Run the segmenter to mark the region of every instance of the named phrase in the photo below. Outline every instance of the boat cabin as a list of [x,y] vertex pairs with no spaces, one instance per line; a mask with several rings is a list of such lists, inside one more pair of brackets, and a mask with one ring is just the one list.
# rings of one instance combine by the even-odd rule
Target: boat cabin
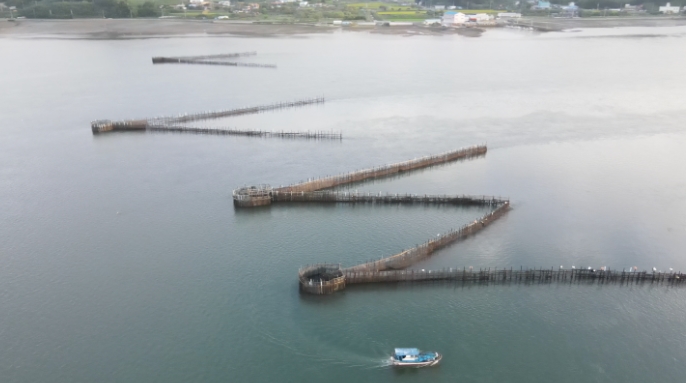
[[415,348],[396,348],[394,358],[399,361],[407,361],[405,362],[416,361],[418,358],[420,353],[419,349]]

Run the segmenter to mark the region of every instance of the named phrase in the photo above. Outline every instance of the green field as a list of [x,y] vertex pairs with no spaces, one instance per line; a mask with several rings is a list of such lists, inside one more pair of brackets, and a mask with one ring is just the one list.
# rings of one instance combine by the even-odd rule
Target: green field
[[149,1],[153,3],[158,6],[161,5],[176,5],[181,3],[184,1],[178,0],[129,0],[127,1],[129,5],[133,5],[135,6],[140,5],[147,1]]
[[406,15],[404,16],[411,15],[416,15],[421,14],[426,15],[426,11],[379,11],[381,12],[377,12],[377,14],[382,15],[401,16]]
[[399,21],[412,21],[423,20],[427,18],[426,11],[383,11],[381,12],[377,12],[378,16],[386,20]]
[[500,12],[505,12],[503,11],[496,10],[480,9],[475,10],[473,9],[469,9],[465,10],[454,10],[465,14],[474,14],[481,13],[492,14],[496,14]]
[[213,12],[193,11],[188,11],[184,14],[183,12],[174,11],[164,15],[173,16],[181,18],[198,18],[205,17],[208,19],[212,19],[223,14]]
[[380,9],[381,7],[385,7],[389,10],[398,11],[409,11],[414,8],[407,6],[401,6],[397,4],[390,3],[376,2],[370,2],[368,3],[355,3],[347,4],[348,7],[355,8],[363,8],[367,9],[376,10]]

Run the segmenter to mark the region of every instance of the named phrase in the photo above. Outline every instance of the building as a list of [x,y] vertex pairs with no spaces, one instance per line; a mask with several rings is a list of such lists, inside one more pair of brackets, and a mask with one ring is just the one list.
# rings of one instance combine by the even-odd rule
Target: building
[[445,25],[449,25],[447,26],[458,24],[463,24],[468,21],[466,15],[460,12],[452,11],[448,11],[446,12],[445,12],[442,18],[442,24]]
[[579,7],[575,5],[575,3],[574,2],[570,2],[568,6],[565,6],[561,7],[561,11],[559,15],[563,17],[578,17],[579,15]]
[[643,7],[643,5],[633,5],[627,4],[619,11],[621,12],[629,14],[633,14],[646,13],[646,11]]
[[473,22],[482,22],[491,20],[491,18],[488,14],[482,13],[478,13],[480,14],[473,14],[467,15],[467,17],[468,21]]
[[659,11],[660,13],[669,14],[679,13],[680,9],[680,7],[676,6],[670,6],[672,5],[668,2],[666,5],[667,6],[661,6],[659,7]]
[[423,21],[423,25],[434,25],[438,24],[438,25],[442,24],[442,19],[427,19]]
[[437,10],[445,10],[445,5],[438,5],[434,6],[434,9]]
[[219,1],[218,5],[225,8],[229,8],[231,6],[231,2],[229,0]]

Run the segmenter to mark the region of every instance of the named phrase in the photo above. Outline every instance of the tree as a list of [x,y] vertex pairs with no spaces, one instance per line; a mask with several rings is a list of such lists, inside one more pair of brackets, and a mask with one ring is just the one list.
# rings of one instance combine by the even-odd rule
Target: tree
[[150,1],[145,1],[144,3],[137,7],[137,16],[140,17],[158,17],[159,13],[158,9],[154,3]]

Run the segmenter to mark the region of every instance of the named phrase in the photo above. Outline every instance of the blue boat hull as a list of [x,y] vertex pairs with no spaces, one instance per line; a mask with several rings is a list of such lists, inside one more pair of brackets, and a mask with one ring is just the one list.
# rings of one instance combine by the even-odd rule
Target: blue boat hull
[[430,360],[422,361],[401,361],[391,357],[393,366],[400,367],[413,367],[417,368],[419,367],[434,366],[438,364],[442,359],[442,355],[436,352],[434,358]]

